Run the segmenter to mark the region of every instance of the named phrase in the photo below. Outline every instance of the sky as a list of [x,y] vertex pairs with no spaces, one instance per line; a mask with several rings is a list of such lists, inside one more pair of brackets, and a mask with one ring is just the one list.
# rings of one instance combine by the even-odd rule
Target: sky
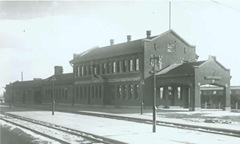
[[[0,95],[4,91],[4,87],[11,82],[21,81],[21,72],[23,72],[23,80],[31,80],[34,78],[46,78],[50,76],[54,73],[54,66],[58,65],[63,67],[65,74],[73,71],[69,61],[72,60],[74,53],[80,53],[96,46],[105,46],[110,44],[109,40],[114,39],[115,43],[121,43],[127,40],[126,36],[131,35],[133,40],[146,37],[146,30],[151,30],[152,35],[158,35],[169,30],[169,1],[165,0],[157,1],[56,1],[0,1],[0,85]],[[199,56],[199,60],[207,60],[209,55],[216,56],[218,61],[231,71],[231,85],[240,85],[240,80],[239,76],[240,70],[238,63],[240,60],[240,48],[238,43],[240,40],[240,1],[236,0],[230,0],[226,1],[222,0],[188,0],[184,1],[176,0],[171,0],[171,28],[175,31],[189,43],[196,46],[196,51]]]

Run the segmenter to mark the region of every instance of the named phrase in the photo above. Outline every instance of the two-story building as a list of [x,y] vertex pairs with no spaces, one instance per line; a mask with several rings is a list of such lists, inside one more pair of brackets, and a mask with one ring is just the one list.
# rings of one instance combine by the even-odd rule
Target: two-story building
[[123,43],[115,44],[113,39],[110,40],[110,45],[103,47],[96,47],[88,50],[80,54],[74,54],[73,59],[69,62],[73,68],[73,73],[64,74],[61,66],[55,66],[55,70],[53,75],[45,79],[38,79],[31,81],[15,82],[6,86],[6,94],[8,97],[7,101],[26,103],[30,102],[39,103],[52,103],[53,99],[57,103],[62,103],[74,105],[79,104],[83,105],[122,106],[153,106],[153,101],[154,91],[156,91],[156,105],[165,107],[176,106],[189,108],[191,110],[198,110],[203,108],[206,100],[201,97],[201,88],[208,84],[217,86],[222,89],[222,94],[220,102],[222,108],[226,110],[230,110],[231,103],[230,96],[230,70],[226,68],[218,62],[214,56],[210,56],[208,60],[201,61],[197,61],[198,57],[195,46],[189,44],[173,30],[168,30],[162,34],[155,36],[151,36],[151,32],[147,30],[145,39],[132,40],[130,35],[127,36],[127,41]]
[[223,87],[225,91],[224,106],[225,109],[230,109],[230,71],[217,62],[215,57],[210,57],[209,60],[203,61],[197,61],[198,56],[196,53],[196,48],[188,43],[175,32],[173,30],[169,30],[162,34],[157,36],[151,36],[151,32],[147,31],[146,38],[131,41],[131,36],[127,35],[127,42],[118,44],[114,44],[114,40],[110,40],[110,45],[103,47],[96,47],[78,55],[74,54],[74,58],[69,62],[73,65],[74,79],[74,93],[76,100],[73,102],[87,104],[113,105],[117,106],[124,105],[138,106],[143,103],[146,106],[151,106],[153,102],[153,94],[154,90],[153,81],[153,75],[151,72],[153,68],[150,61],[152,56],[154,55],[158,57],[156,64],[157,73],[156,74],[157,105],[169,106],[176,105],[184,107],[190,107],[191,110],[196,110],[201,108],[200,93],[200,85],[211,84]]

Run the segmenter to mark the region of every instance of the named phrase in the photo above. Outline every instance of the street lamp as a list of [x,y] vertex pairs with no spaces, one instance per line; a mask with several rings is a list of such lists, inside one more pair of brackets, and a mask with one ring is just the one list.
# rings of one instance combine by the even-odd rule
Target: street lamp
[[11,109],[12,104],[13,90],[12,83],[9,84],[10,89],[9,98],[9,106]]
[[153,131],[155,134],[156,130],[156,65],[160,65],[161,63],[161,58],[160,56],[152,55],[151,54],[150,62],[153,67],[153,70],[150,72],[153,74],[154,84],[154,88],[153,103]]
[[55,83],[54,83],[56,79],[54,75],[52,78],[53,83],[53,87],[52,98],[52,115],[54,115],[55,101],[55,92],[54,94],[55,88]]

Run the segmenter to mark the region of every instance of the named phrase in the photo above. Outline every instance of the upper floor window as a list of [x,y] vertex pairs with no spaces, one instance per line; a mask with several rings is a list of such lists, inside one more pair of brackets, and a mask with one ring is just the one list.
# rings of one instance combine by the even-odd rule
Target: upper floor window
[[128,61],[126,60],[124,62],[123,60],[123,65],[122,69],[123,67],[122,71],[125,72],[127,71],[127,65]]
[[173,43],[168,43],[167,48],[167,52],[172,53],[170,52],[175,52],[176,50],[175,44]]
[[84,70],[84,66],[81,67],[81,72],[83,76],[85,75]]
[[130,60],[129,71],[133,71],[133,60],[132,59]]
[[95,66],[94,69],[94,74],[97,75],[98,73],[97,66]]
[[80,76],[80,67],[78,65],[77,70],[77,76]]
[[102,73],[105,74],[106,72],[106,66],[107,68],[106,63],[103,64]]
[[89,75],[93,74],[92,73],[92,66],[90,64],[88,67],[89,71]]
[[118,64],[118,71],[121,72],[122,72],[122,61],[119,61]]
[[135,68],[137,72],[139,69],[139,59],[137,57],[136,62],[136,67]]
[[184,48],[184,54],[188,53],[187,52],[187,48],[185,46]]
[[111,64],[110,61],[107,65],[107,73],[111,73]]
[[113,73],[116,73],[116,62],[113,62]]

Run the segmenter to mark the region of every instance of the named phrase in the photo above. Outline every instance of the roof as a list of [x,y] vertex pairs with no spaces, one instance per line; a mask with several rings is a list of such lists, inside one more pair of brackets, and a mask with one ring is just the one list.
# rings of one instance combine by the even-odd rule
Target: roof
[[157,39],[158,38],[163,36],[168,33],[172,33],[174,35],[180,40],[188,46],[191,47],[195,47],[195,46],[190,44],[179,35],[174,31],[175,30],[170,29],[169,30],[159,35],[152,39],[153,40]]
[[[223,90],[223,87],[209,86],[205,86],[207,87],[201,87],[201,90]],[[240,86],[230,86],[230,89],[233,90],[240,90]]]
[[17,81],[13,83],[12,84],[13,87],[30,87],[37,86],[41,84],[42,80],[31,80],[29,81]]
[[193,74],[193,70],[195,66],[198,66],[207,61],[198,61],[196,62],[191,62],[176,64],[169,65],[169,66],[163,69],[159,72],[156,75],[160,77],[176,76],[184,76]]
[[65,74],[53,75],[43,80],[46,81],[52,81],[53,79],[54,76],[55,78],[55,80],[58,81],[67,81],[75,79],[74,78],[74,77],[73,73],[67,73]]
[[147,40],[151,41],[156,39],[162,37],[167,34],[170,33],[174,35],[179,38],[182,42],[191,47],[196,47],[188,43],[174,31],[171,29],[167,31],[159,35],[150,37],[149,39],[144,38],[132,41],[112,45],[99,48],[100,47],[96,47],[92,49],[90,49],[80,54],[70,61],[70,63],[76,63],[82,61],[88,61],[100,59],[109,57],[113,57],[122,55],[135,53],[142,52],[143,52],[144,48],[143,44],[143,40]]
[[99,47],[87,51],[81,54],[69,62],[74,63],[81,61],[86,61],[99,59],[109,57],[119,56],[121,55],[130,54],[134,53],[143,52],[143,48],[142,41],[141,39],[133,41],[117,44],[100,48],[97,48]]

